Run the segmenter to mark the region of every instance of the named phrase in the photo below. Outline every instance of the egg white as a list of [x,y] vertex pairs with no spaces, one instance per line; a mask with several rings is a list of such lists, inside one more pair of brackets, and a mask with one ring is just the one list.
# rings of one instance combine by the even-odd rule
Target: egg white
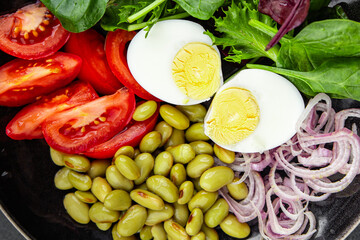
[[[127,59],[129,68],[136,81],[147,91],[156,97],[171,104],[180,105],[191,105],[203,102],[210,99],[197,100],[192,99],[182,93],[175,83],[172,77],[172,63],[175,56],[180,49],[188,43],[197,42],[201,42],[213,47],[220,55],[219,51],[216,46],[212,46],[212,41],[209,36],[204,34],[205,30],[200,24],[191,21],[178,19],[176,20],[167,20],[156,23],[148,32],[144,30],[139,31],[132,40],[129,45],[127,53]],[[223,82],[223,78],[220,70],[221,85]]]
[[[259,152],[263,152],[278,146],[289,140],[296,132],[295,124],[305,108],[302,96],[294,85],[282,76],[268,71],[255,69],[246,69],[235,74],[218,90],[217,94],[230,87],[238,87],[246,89],[250,91],[256,99],[259,107],[260,115],[259,122],[255,130],[248,137],[237,143],[229,145],[225,145],[217,142],[213,138],[212,140],[220,146],[231,151],[247,153]],[[207,122],[212,114],[212,104],[205,117],[204,124],[205,134],[209,136],[208,126]]]

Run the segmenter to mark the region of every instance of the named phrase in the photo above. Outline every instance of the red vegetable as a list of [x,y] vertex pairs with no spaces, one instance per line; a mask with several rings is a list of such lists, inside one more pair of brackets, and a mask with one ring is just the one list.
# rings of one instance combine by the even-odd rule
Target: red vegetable
[[83,104],[99,97],[95,91],[88,83],[80,82],[74,82],[74,83],[64,88],[58,90],[25,107],[16,114],[6,127],[6,134],[11,138],[16,140],[31,139],[43,138],[41,127],[41,124],[48,118],[55,113]]
[[135,36],[136,32],[130,32],[120,29],[113,32],[108,32],[105,45],[106,55],[109,65],[112,71],[115,75],[120,81],[125,86],[133,90],[136,95],[142,98],[147,100],[151,100],[160,101],[149,93],[139,85],[132,75],[128,67],[126,58],[125,53],[125,48],[127,43]]
[[112,158],[115,154],[118,149],[123,146],[132,146],[134,147],[138,145],[143,137],[149,132],[152,131],[156,124],[159,113],[158,109],[150,118],[144,121],[138,122],[133,120],[124,130],[119,133],[109,140],[105,142],[95,146],[87,150],[84,154],[89,157],[100,159],[108,158]]
[[77,75],[79,73],[82,61],[78,56],[71,54],[58,52],[51,56],[36,60],[30,60],[16,59],[11,61],[0,67],[0,105],[9,106],[19,106],[33,102],[40,96],[45,95],[57,89],[65,86],[73,80]]
[[43,123],[42,129],[45,139],[50,146],[55,149],[63,152],[73,154],[85,152],[92,147],[108,140],[122,130],[130,121],[135,108],[135,98],[133,92],[127,88],[123,88],[118,90],[115,94],[101,97],[84,104],[55,114]]
[[81,70],[78,76],[79,79],[90,83],[94,87],[96,91],[102,94],[112,94],[114,93],[123,86],[119,80],[115,77],[110,68],[107,61],[104,48],[105,38],[99,33],[92,29],[87,30],[87,31],[79,33],[72,33],[70,38],[65,47],[66,52],[72,53],[77,55],[81,57],[83,61],[83,66],[82,64]]
[[71,34],[63,28],[57,18],[52,14],[49,11],[44,5],[39,2],[28,5],[20,9],[16,13],[5,15],[0,17],[0,49],[13,56],[25,59],[37,59],[49,56],[57,51],[65,44]]

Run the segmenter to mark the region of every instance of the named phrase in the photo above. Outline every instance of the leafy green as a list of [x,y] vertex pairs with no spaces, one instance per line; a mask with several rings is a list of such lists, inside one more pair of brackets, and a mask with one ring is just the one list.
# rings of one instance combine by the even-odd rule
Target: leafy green
[[279,49],[280,47],[276,46],[268,51],[264,51],[267,44],[271,39],[268,35],[256,29],[248,24],[249,20],[254,19],[258,20],[272,27],[276,26],[276,23],[268,16],[262,14],[257,11],[257,0],[251,2],[247,2],[244,0],[237,1],[237,4],[234,0],[230,7],[224,12],[226,16],[224,17],[214,18],[216,30],[222,35],[216,36],[208,31],[207,33],[216,45],[221,45],[224,47],[230,47],[229,56],[225,59],[229,61],[240,62],[241,60],[262,57],[267,57],[276,62]]
[[327,93],[330,96],[336,98],[351,98],[360,101],[360,58],[334,58],[325,61],[312,71],[305,72],[297,71],[274,67],[254,64],[247,64],[247,68],[256,68],[270,71],[289,77],[293,84],[304,93],[309,96],[313,96],[321,92]]
[[81,32],[86,30],[94,26],[101,18],[105,12],[108,0],[40,0],[60,21],[63,27],[67,30],[71,32]]
[[177,3],[184,9],[192,16],[199,19],[203,20],[207,20],[211,18],[214,14],[216,10],[224,4],[224,0],[173,0]]

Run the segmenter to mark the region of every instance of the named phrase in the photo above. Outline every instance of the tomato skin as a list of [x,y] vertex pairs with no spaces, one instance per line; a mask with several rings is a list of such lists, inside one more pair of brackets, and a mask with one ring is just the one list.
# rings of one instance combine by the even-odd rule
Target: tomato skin
[[[0,49],[5,52],[13,56],[20,58],[31,60],[37,59],[49,56],[59,50],[66,42],[70,38],[70,33],[61,26],[60,21],[53,16],[40,2],[39,2],[25,6],[12,14],[8,14],[0,17]],[[45,13],[39,15],[44,18],[39,19],[38,13]],[[27,34],[27,39],[21,36]],[[27,33],[26,29],[34,29],[28,32]],[[33,22],[37,20],[40,22]],[[25,30],[21,31],[23,27]],[[35,33],[37,37],[34,36]]]
[[70,38],[65,47],[65,51],[71,53],[75,54],[81,57],[83,61],[83,64],[80,72],[78,76],[79,79],[88,82],[94,87],[96,91],[102,94],[113,94],[124,85],[115,77],[110,68],[107,61],[105,51],[104,49],[105,39],[101,34],[92,29],[87,30],[87,31],[79,33],[72,33]]
[[73,83],[66,87],[56,91],[27,106],[20,110],[6,126],[6,134],[11,138],[15,140],[34,139],[38,139],[43,138],[41,124],[48,118],[55,113],[83,104],[99,97],[90,84],[79,81]]
[[136,95],[144,99],[149,100],[154,100],[159,102],[160,100],[155,97],[149,93],[143,88],[137,82],[132,75],[128,67],[126,58],[125,53],[125,48],[127,43],[135,36],[136,32],[130,32],[123,30],[119,29],[113,32],[108,32],[106,39],[105,46],[106,55],[109,65],[111,69],[114,74],[119,80],[125,86],[133,90]]
[[153,130],[157,122],[158,117],[159,113],[159,104],[157,111],[148,119],[144,121],[139,122],[132,120],[126,128],[122,131],[109,140],[93,147],[84,152],[83,155],[93,158],[100,159],[112,158],[115,154],[118,149],[123,146],[129,146],[136,147],[140,142],[143,137],[149,132]]
[[55,149],[65,153],[74,154],[84,152],[88,149],[96,145],[106,141],[111,138],[125,127],[130,121],[135,108],[135,97],[132,91],[126,88],[122,88],[112,95],[107,95],[96,99],[79,106],[63,111],[56,113],[46,120],[42,125],[42,131],[48,145]]
[[0,67],[0,105],[13,107],[14,106],[21,106],[33,102],[40,96],[45,95],[57,89],[65,86],[75,79],[80,70],[82,61],[80,57],[72,54],[58,52],[53,55],[46,58],[35,60],[16,59],[11,61]]

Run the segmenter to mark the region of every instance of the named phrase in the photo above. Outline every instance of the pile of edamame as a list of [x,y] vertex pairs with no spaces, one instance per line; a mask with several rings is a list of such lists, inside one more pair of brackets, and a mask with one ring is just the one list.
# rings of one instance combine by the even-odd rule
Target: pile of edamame
[[[217,232],[214,228],[218,226],[227,234],[236,238],[246,238],[250,233],[250,228],[247,223],[240,223],[233,214],[229,212],[229,207],[226,201],[218,195],[217,190],[225,186],[233,198],[237,200],[244,199],[249,192],[245,183],[236,183],[239,179],[235,177],[232,169],[225,166],[214,166],[214,156],[226,163],[232,163],[235,159],[235,153],[209,143],[209,138],[204,134],[203,125],[206,109],[203,105],[179,106],[164,104],[159,109],[162,120],[156,125],[155,129],[144,136],[138,147],[124,146],[120,148],[112,159],[100,159],[90,160],[84,156],[65,154],[50,148],[50,155],[55,164],[62,167],[56,174],[54,180],[55,185],[58,189],[65,190],[74,189],[75,191],[65,195],[63,202],[65,209],[72,219],[81,224],[87,224],[92,220],[101,231],[108,231],[112,226],[112,235],[114,240],[127,239],[158,240],[199,239],[219,239]],[[157,106],[151,100],[138,106],[135,111],[133,118],[139,121],[145,120],[155,113]]]

